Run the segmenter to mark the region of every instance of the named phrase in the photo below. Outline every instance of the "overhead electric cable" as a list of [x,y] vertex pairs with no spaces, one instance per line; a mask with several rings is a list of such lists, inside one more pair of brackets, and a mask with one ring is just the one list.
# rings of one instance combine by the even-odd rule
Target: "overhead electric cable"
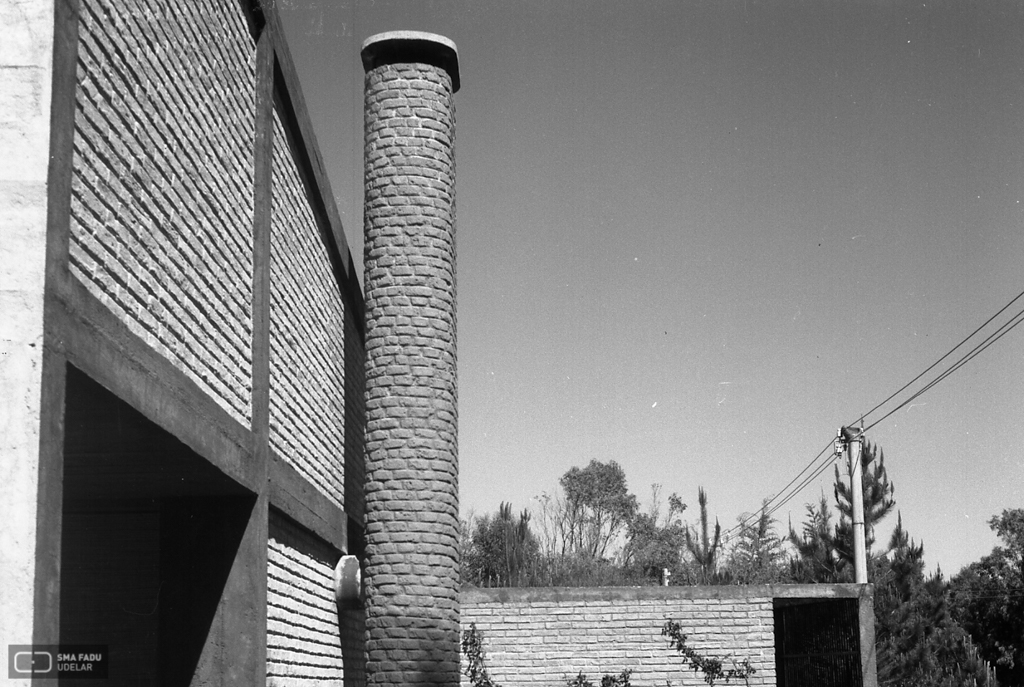
[[760,516],[760,511],[765,509],[783,494],[806,472],[818,461],[820,457],[834,445],[830,441],[791,481],[768,500],[762,504],[761,508],[744,518],[736,525],[731,528],[724,533],[725,536],[730,536],[735,532],[741,529],[754,519]]
[[771,508],[768,512],[768,516],[780,509],[785,505],[826,470],[834,464],[841,454],[833,452],[827,461],[820,466],[810,475],[806,478],[784,499]]
[[[829,460],[816,468],[794,488],[790,489],[824,454],[832,444],[829,443],[784,487],[756,511],[744,518],[735,526],[726,531],[725,535],[730,536],[744,527],[755,518],[759,518],[762,511],[771,515],[787,503],[830,466],[839,458],[839,453],[833,453]],[[955,372],[1024,321],[1024,309],[1022,309],[958,360],[919,390],[914,393],[907,399],[862,430],[866,432],[903,408]],[[1024,296],[1023,290],[979,326],[927,368],[893,393],[858,418],[861,422],[925,376],[985,328],[1017,301]],[[856,421],[846,424],[851,427]],[[778,500],[783,494],[787,496]]]
[[924,393],[948,377],[1024,321],[1024,310],[1021,310],[1007,322],[962,357],[955,363],[937,377],[896,407],[864,429],[866,431],[875,426],[918,398]]
[[[1005,311],[1015,302],[1024,296],[1024,291],[1022,291],[992,316],[963,339],[935,362],[899,389],[865,413],[858,419],[865,419],[877,410],[909,387],[933,369]],[[852,426],[852,422],[846,426]]]

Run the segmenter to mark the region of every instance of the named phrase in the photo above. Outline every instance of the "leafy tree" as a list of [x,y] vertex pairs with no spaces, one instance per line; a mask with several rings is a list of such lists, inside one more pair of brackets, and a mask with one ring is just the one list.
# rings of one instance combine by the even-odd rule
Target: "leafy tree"
[[764,584],[778,582],[784,577],[783,560],[785,555],[783,549],[782,540],[775,531],[775,520],[770,517],[764,505],[756,522],[749,522],[749,517],[741,516],[737,543],[733,547],[727,566],[733,581],[738,584]]
[[517,519],[513,517],[511,504],[502,502],[496,515],[487,515],[477,521],[468,555],[464,562],[469,582],[491,586],[522,586],[538,558],[539,548],[537,541],[530,528],[530,514],[524,510]]
[[[874,532],[876,524],[885,518],[895,507],[894,495],[894,485],[889,481],[884,463],[884,453],[881,448],[865,440],[861,453],[866,558],[871,560],[871,550],[875,540]],[[835,468],[834,493],[840,516],[836,529],[834,540],[841,567],[853,566],[853,511],[850,478],[852,474],[852,464],[847,460],[847,476],[841,478],[838,464]]]
[[717,561],[721,543],[721,527],[716,517],[713,539],[709,534],[709,525],[707,509],[707,494],[701,486],[698,493],[700,531],[687,527],[685,534],[687,548],[693,557],[699,571],[700,579],[699,584],[709,584],[718,580],[715,575],[717,568]]
[[573,553],[596,559],[604,558],[616,537],[624,532],[629,523],[637,513],[638,505],[636,497],[629,493],[622,468],[614,461],[603,463],[593,460],[585,468],[573,467],[561,477],[560,482],[565,495],[564,508],[560,522],[562,553]]
[[998,535],[1005,546],[996,546],[990,554],[966,567],[951,580],[949,595],[952,614],[972,636],[982,655],[995,664],[998,677],[1001,682],[1012,685],[1024,685],[1024,509],[1008,509],[988,521],[990,526]]
[[686,540],[686,529],[678,517],[687,507],[676,493],[668,498],[669,506],[667,515],[663,520],[660,511],[660,485],[652,485],[652,501],[649,513],[638,513],[630,523],[627,530],[627,541],[622,558],[625,566],[643,580],[656,583],[660,580],[663,570],[667,569],[673,576],[679,572]]

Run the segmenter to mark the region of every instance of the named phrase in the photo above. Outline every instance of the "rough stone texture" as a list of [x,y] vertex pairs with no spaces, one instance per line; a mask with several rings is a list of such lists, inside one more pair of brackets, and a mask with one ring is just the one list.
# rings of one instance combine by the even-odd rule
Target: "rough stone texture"
[[668,617],[681,623],[690,645],[710,656],[748,658],[757,671],[750,679],[749,685],[775,685],[773,598],[770,587],[656,587],[636,588],[466,590],[461,599],[461,623],[464,631],[473,623],[482,634],[487,667],[492,678],[504,687],[563,685],[582,670],[596,685],[603,674],[617,674],[628,668],[634,670],[630,682],[638,687],[661,685],[704,685],[702,675],[686,668],[659,632]]
[[70,253],[72,274],[144,340],[183,371],[236,419],[248,426],[251,416],[253,156],[255,96],[254,43],[237,1],[168,4],[157,0],[82,0],[81,12]]
[[365,188],[366,388],[367,680],[374,685],[457,684],[459,667],[457,437],[455,306],[454,114],[451,79],[445,71],[428,65],[396,63],[380,65],[367,73],[365,103]]
[[0,407],[0,563],[0,645],[32,642],[34,626],[33,609],[35,586],[36,525],[40,436],[40,403],[43,344],[43,302],[47,225],[47,169],[49,157],[54,11],[54,0],[33,0],[0,3],[0,26],[4,26],[0,47],[0,160],[0,370],[0,386],[4,390]]
[[270,388],[270,440],[272,448],[337,505],[344,506],[345,312],[341,293],[334,275],[328,251],[309,203],[306,189],[297,169],[281,119],[275,109],[273,144],[273,178],[271,247]]
[[333,586],[333,556],[329,547],[285,518],[271,512],[268,549],[268,592],[267,683],[269,687],[298,687],[304,685],[318,685],[333,681],[341,682],[344,676],[342,649],[339,639],[339,621]]

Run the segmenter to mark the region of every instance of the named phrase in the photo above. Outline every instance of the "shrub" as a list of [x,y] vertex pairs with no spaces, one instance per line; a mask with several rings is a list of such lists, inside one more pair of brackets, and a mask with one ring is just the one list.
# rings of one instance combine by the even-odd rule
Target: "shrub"
[[482,635],[477,629],[475,623],[471,623],[470,627],[463,635],[461,639],[461,649],[467,660],[464,672],[474,687],[500,687],[490,677],[485,666],[485,657],[482,642]]
[[702,672],[706,683],[713,686],[717,680],[728,681],[735,678],[743,679],[745,683],[749,684],[749,677],[756,672],[748,658],[738,662],[732,659],[732,668],[725,669],[723,660],[718,658],[703,656],[686,643],[687,637],[683,632],[680,624],[668,618],[660,634],[669,637],[670,646],[678,652],[683,659],[685,663],[689,663],[694,672]]
[[[605,674],[602,678],[600,683],[601,687],[630,687],[630,682],[631,670],[627,669],[617,675]],[[580,671],[576,677],[567,681],[567,687],[595,687],[593,683]]]

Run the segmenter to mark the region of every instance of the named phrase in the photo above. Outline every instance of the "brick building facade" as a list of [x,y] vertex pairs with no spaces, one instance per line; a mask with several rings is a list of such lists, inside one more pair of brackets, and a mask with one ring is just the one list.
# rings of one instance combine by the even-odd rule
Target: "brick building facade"
[[[383,209],[366,233],[391,258],[371,259],[363,296],[274,4],[243,0],[173,3],[162,0],[31,0],[1,6],[5,38],[0,48],[0,208],[5,234],[0,248],[3,380],[0,575],[0,643],[6,645],[89,643],[109,646],[109,684],[365,684],[367,612],[357,603],[337,603],[336,565],[345,554],[402,574],[388,547],[401,546],[386,523],[397,514],[427,548],[402,584],[419,581],[429,597],[444,597],[445,637],[423,636],[416,650],[443,656],[430,683],[453,682],[458,660],[457,474],[455,432],[453,108],[459,70],[451,42],[422,34],[388,34],[367,42],[375,83],[426,78],[430,93],[376,95],[367,135],[388,140],[422,115],[419,149],[379,147],[371,183]],[[397,223],[386,209],[397,196],[428,199]],[[383,401],[394,382],[411,399],[399,409]],[[405,606],[405,615],[436,606],[421,599]],[[387,597],[388,580],[380,576],[371,589]],[[388,246],[412,238],[414,244],[393,252]]]

